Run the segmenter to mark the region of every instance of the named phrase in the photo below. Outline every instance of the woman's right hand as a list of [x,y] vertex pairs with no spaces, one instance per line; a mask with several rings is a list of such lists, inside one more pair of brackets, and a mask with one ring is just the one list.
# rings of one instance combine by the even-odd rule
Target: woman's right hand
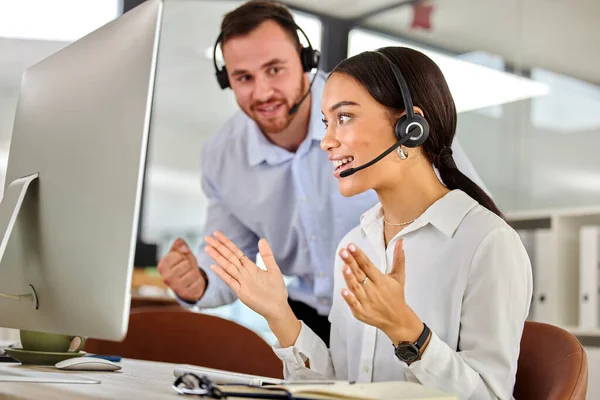
[[294,314],[288,302],[288,294],[282,274],[274,258],[271,248],[265,239],[261,239],[258,244],[259,251],[267,268],[266,272],[259,268],[256,264],[246,257],[240,249],[224,235],[219,232],[215,232],[215,237],[206,237],[208,245],[205,249],[207,253],[218,265],[211,265],[211,269],[229,286],[243,303],[266,319],[271,329],[282,347],[288,347],[294,345],[301,330],[301,324]]
[[261,256],[267,268],[266,272],[259,268],[253,261],[246,257],[240,249],[223,234],[216,231],[214,237],[206,237],[207,245],[205,249],[207,253],[218,265],[211,265],[211,269],[229,286],[243,303],[269,321],[281,319],[290,309],[288,302],[288,294],[281,271],[275,261],[271,248],[265,239],[261,239],[258,245]]

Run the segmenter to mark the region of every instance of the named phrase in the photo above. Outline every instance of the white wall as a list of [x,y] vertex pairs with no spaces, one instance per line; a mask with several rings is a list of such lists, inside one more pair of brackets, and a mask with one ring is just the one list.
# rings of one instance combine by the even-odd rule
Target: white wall
[[[553,86],[553,92],[545,98],[522,101],[502,106],[502,115],[492,117],[480,112],[471,112],[459,115],[457,133],[462,145],[495,198],[504,211],[516,211],[600,205],[600,123],[588,118],[586,124],[579,123],[578,110],[585,110],[594,105],[600,108],[600,101],[592,97],[578,97],[576,111],[569,114],[561,113],[562,109],[550,105],[559,104],[566,90]],[[560,118],[556,125],[546,124],[534,119],[536,106],[540,103],[550,104],[544,121]],[[600,98],[600,87],[593,87]],[[564,130],[569,124],[574,128]]]

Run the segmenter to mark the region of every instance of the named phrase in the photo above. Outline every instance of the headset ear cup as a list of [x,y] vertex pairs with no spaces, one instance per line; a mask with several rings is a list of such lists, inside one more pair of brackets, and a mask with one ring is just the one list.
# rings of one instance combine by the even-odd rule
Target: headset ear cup
[[423,134],[418,139],[413,142],[415,147],[420,146],[426,141],[429,135],[430,128],[428,123],[426,119],[420,115],[416,114],[413,118],[412,120],[419,123],[423,128]]
[[221,70],[217,70],[216,73],[216,77],[220,87],[223,89],[230,87],[227,71],[225,66]]
[[317,68],[319,63],[320,57],[320,51],[316,50],[309,46],[310,47],[303,47],[301,50],[300,56],[303,69],[304,72],[308,72],[315,68]]
[[418,114],[410,118],[405,115],[400,118],[396,124],[395,130],[397,141],[404,137],[407,133],[414,125],[418,125],[420,127],[414,130],[411,138],[404,143],[404,146],[411,148],[417,147],[423,144],[427,140],[429,133],[429,126],[426,120]]
[[395,135],[397,140],[401,140],[404,136],[406,131],[405,127],[407,118],[404,114],[397,122],[395,126]]

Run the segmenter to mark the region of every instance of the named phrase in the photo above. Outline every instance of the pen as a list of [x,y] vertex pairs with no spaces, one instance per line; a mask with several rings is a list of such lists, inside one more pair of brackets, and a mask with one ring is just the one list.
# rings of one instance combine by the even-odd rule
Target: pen
[[101,358],[109,361],[116,362],[120,362],[121,360],[121,356],[115,355],[99,355],[89,354],[84,357],[88,357]]

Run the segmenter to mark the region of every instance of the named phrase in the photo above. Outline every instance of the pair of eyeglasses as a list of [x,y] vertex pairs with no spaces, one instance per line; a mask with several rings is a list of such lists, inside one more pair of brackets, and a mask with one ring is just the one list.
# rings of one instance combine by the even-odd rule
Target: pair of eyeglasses
[[203,376],[200,377],[191,373],[187,373],[178,377],[173,384],[172,387],[177,393],[185,395],[192,395],[205,396],[215,398],[224,398],[223,394],[218,387],[215,386],[214,383],[207,378]]
[[[199,376],[193,373],[185,373],[178,377],[172,385],[173,390],[182,395],[192,395],[201,396],[219,399],[230,397],[256,398],[265,399],[279,399],[296,400],[289,391],[282,389],[278,389],[269,393],[264,387],[249,385],[231,384],[217,385],[205,376]],[[233,387],[244,387],[256,389],[263,389],[258,392],[253,393],[249,391],[243,392],[233,390]],[[226,386],[232,386],[232,391],[226,390]]]

